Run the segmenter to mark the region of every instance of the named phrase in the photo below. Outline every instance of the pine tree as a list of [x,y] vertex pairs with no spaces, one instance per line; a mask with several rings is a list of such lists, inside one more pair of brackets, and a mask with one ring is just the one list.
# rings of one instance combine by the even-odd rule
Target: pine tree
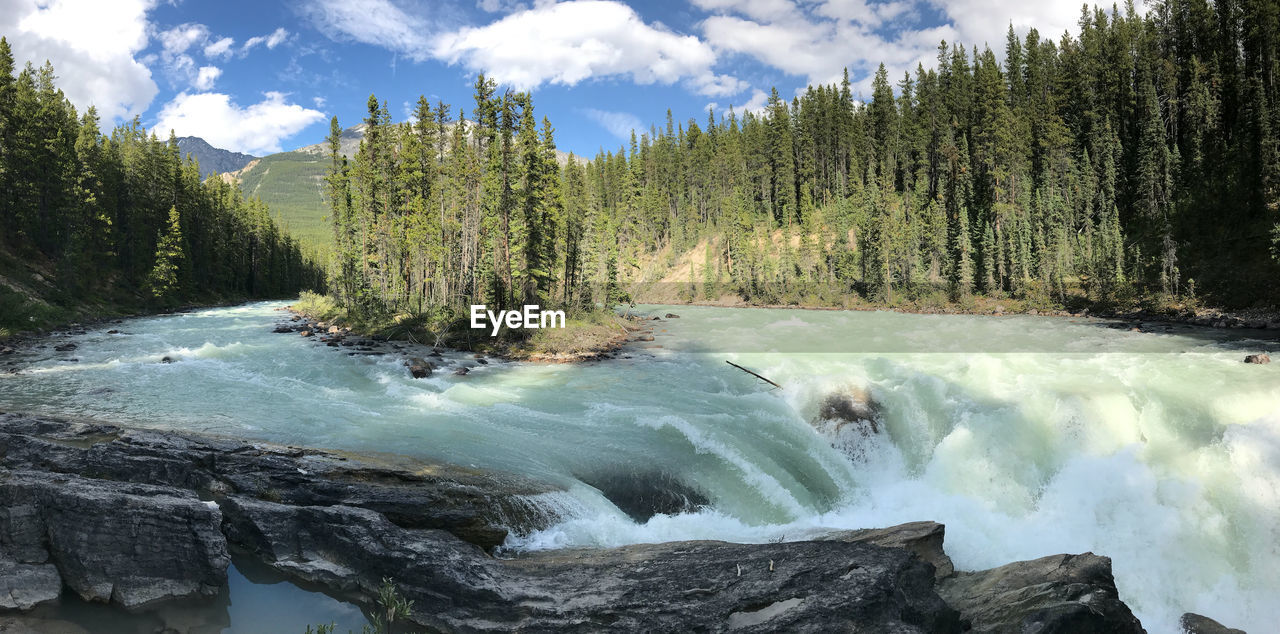
[[180,216],[176,207],[171,207],[169,212],[167,227],[158,234],[153,267],[147,278],[147,289],[151,296],[158,300],[166,300],[179,292],[178,270],[186,257],[181,244],[183,240],[180,224]]

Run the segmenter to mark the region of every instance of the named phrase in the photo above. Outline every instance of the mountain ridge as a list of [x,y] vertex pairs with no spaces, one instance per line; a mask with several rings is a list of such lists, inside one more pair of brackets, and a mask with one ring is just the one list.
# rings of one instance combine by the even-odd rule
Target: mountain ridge
[[193,156],[199,164],[201,178],[207,178],[214,173],[226,173],[239,171],[252,161],[260,157],[215,147],[202,138],[195,136],[184,136],[176,139],[181,157]]

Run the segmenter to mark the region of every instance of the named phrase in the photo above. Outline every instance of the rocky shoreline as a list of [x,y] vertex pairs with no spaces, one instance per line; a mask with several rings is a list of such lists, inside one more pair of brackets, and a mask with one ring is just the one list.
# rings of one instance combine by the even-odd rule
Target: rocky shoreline
[[509,531],[531,531],[557,521],[553,506],[539,503],[560,489],[524,478],[390,456],[365,455],[0,413],[0,618],[24,612],[68,593],[133,610],[214,595],[224,585],[231,553],[251,558],[296,581],[364,606],[370,605],[383,578],[390,577],[413,606],[411,621],[430,631],[645,631],[1142,632],[1142,626],[1118,596],[1108,558],[1090,553],[1052,556],[984,571],[957,572],[943,549],[944,527],[931,522],[833,534],[810,541],[750,545],[703,541],[511,554],[499,548]]

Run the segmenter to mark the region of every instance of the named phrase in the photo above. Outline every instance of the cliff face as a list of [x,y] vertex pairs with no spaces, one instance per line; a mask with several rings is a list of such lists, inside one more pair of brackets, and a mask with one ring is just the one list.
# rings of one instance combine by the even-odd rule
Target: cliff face
[[201,179],[206,178],[215,172],[223,174],[240,170],[257,157],[250,155],[218,148],[211,145],[200,137],[181,137],[177,139],[180,156],[193,155],[199,163]]
[[298,581],[310,582],[356,602],[369,605],[384,577],[394,578],[402,595],[414,601],[412,621],[443,631],[563,630],[568,631],[722,631],[1065,632],[1142,632],[1141,626],[1117,595],[1108,558],[1091,555],[1061,555],[980,572],[956,572],[943,549],[944,527],[931,522],[837,533],[818,541],[758,544],[700,541],[525,553],[506,560],[490,556],[509,530],[528,531],[555,522],[535,501],[557,489],[521,478],[385,456],[364,456],[182,434],[0,414],[0,611],[24,610],[57,598],[65,587],[85,598],[137,609],[176,599],[209,596],[225,584],[229,550],[239,551]]

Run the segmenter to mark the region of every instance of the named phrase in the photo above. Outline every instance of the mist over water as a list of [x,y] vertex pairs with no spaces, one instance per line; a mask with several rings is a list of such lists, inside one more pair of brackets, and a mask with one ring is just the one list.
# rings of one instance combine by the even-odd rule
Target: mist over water
[[[1266,631],[1280,618],[1280,367],[1241,364],[1244,354],[1278,347],[1234,333],[1179,327],[1137,333],[1096,321],[1027,317],[918,316],[889,313],[642,306],[649,313],[682,317],[655,323],[655,341],[627,352],[632,358],[581,365],[477,364],[467,355],[445,355],[473,369],[467,377],[445,372],[414,381],[398,357],[353,356],[302,337],[270,333],[284,303],[255,304],[137,320],[70,338],[79,348],[61,354],[49,347],[23,352],[21,373],[0,376],[0,409],[101,419],[109,422],[201,431],[310,446],[383,451],[524,474],[565,485],[568,492],[538,500],[560,511],[564,521],[544,531],[510,538],[509,548],[530,549],[710,538],[747,542],[799,539],[828,529],[874,527],[927,518],[947,524],[947,549],[960,569],[978,569],[1061,552],[1091,551],[1112,557],[1120,592],[1151,632],[1174,631],[1181,612],[1195,611],[1250,631]],[[588,483],[638,480],[695,490],[706,502],[699,510],[635,520]],[[865,436],[855,426],[813,425],[821,400],[834,391],[865,390],[881,408],[880,434]],[[783,385],[779,390],[724,363],[729,359]]]

